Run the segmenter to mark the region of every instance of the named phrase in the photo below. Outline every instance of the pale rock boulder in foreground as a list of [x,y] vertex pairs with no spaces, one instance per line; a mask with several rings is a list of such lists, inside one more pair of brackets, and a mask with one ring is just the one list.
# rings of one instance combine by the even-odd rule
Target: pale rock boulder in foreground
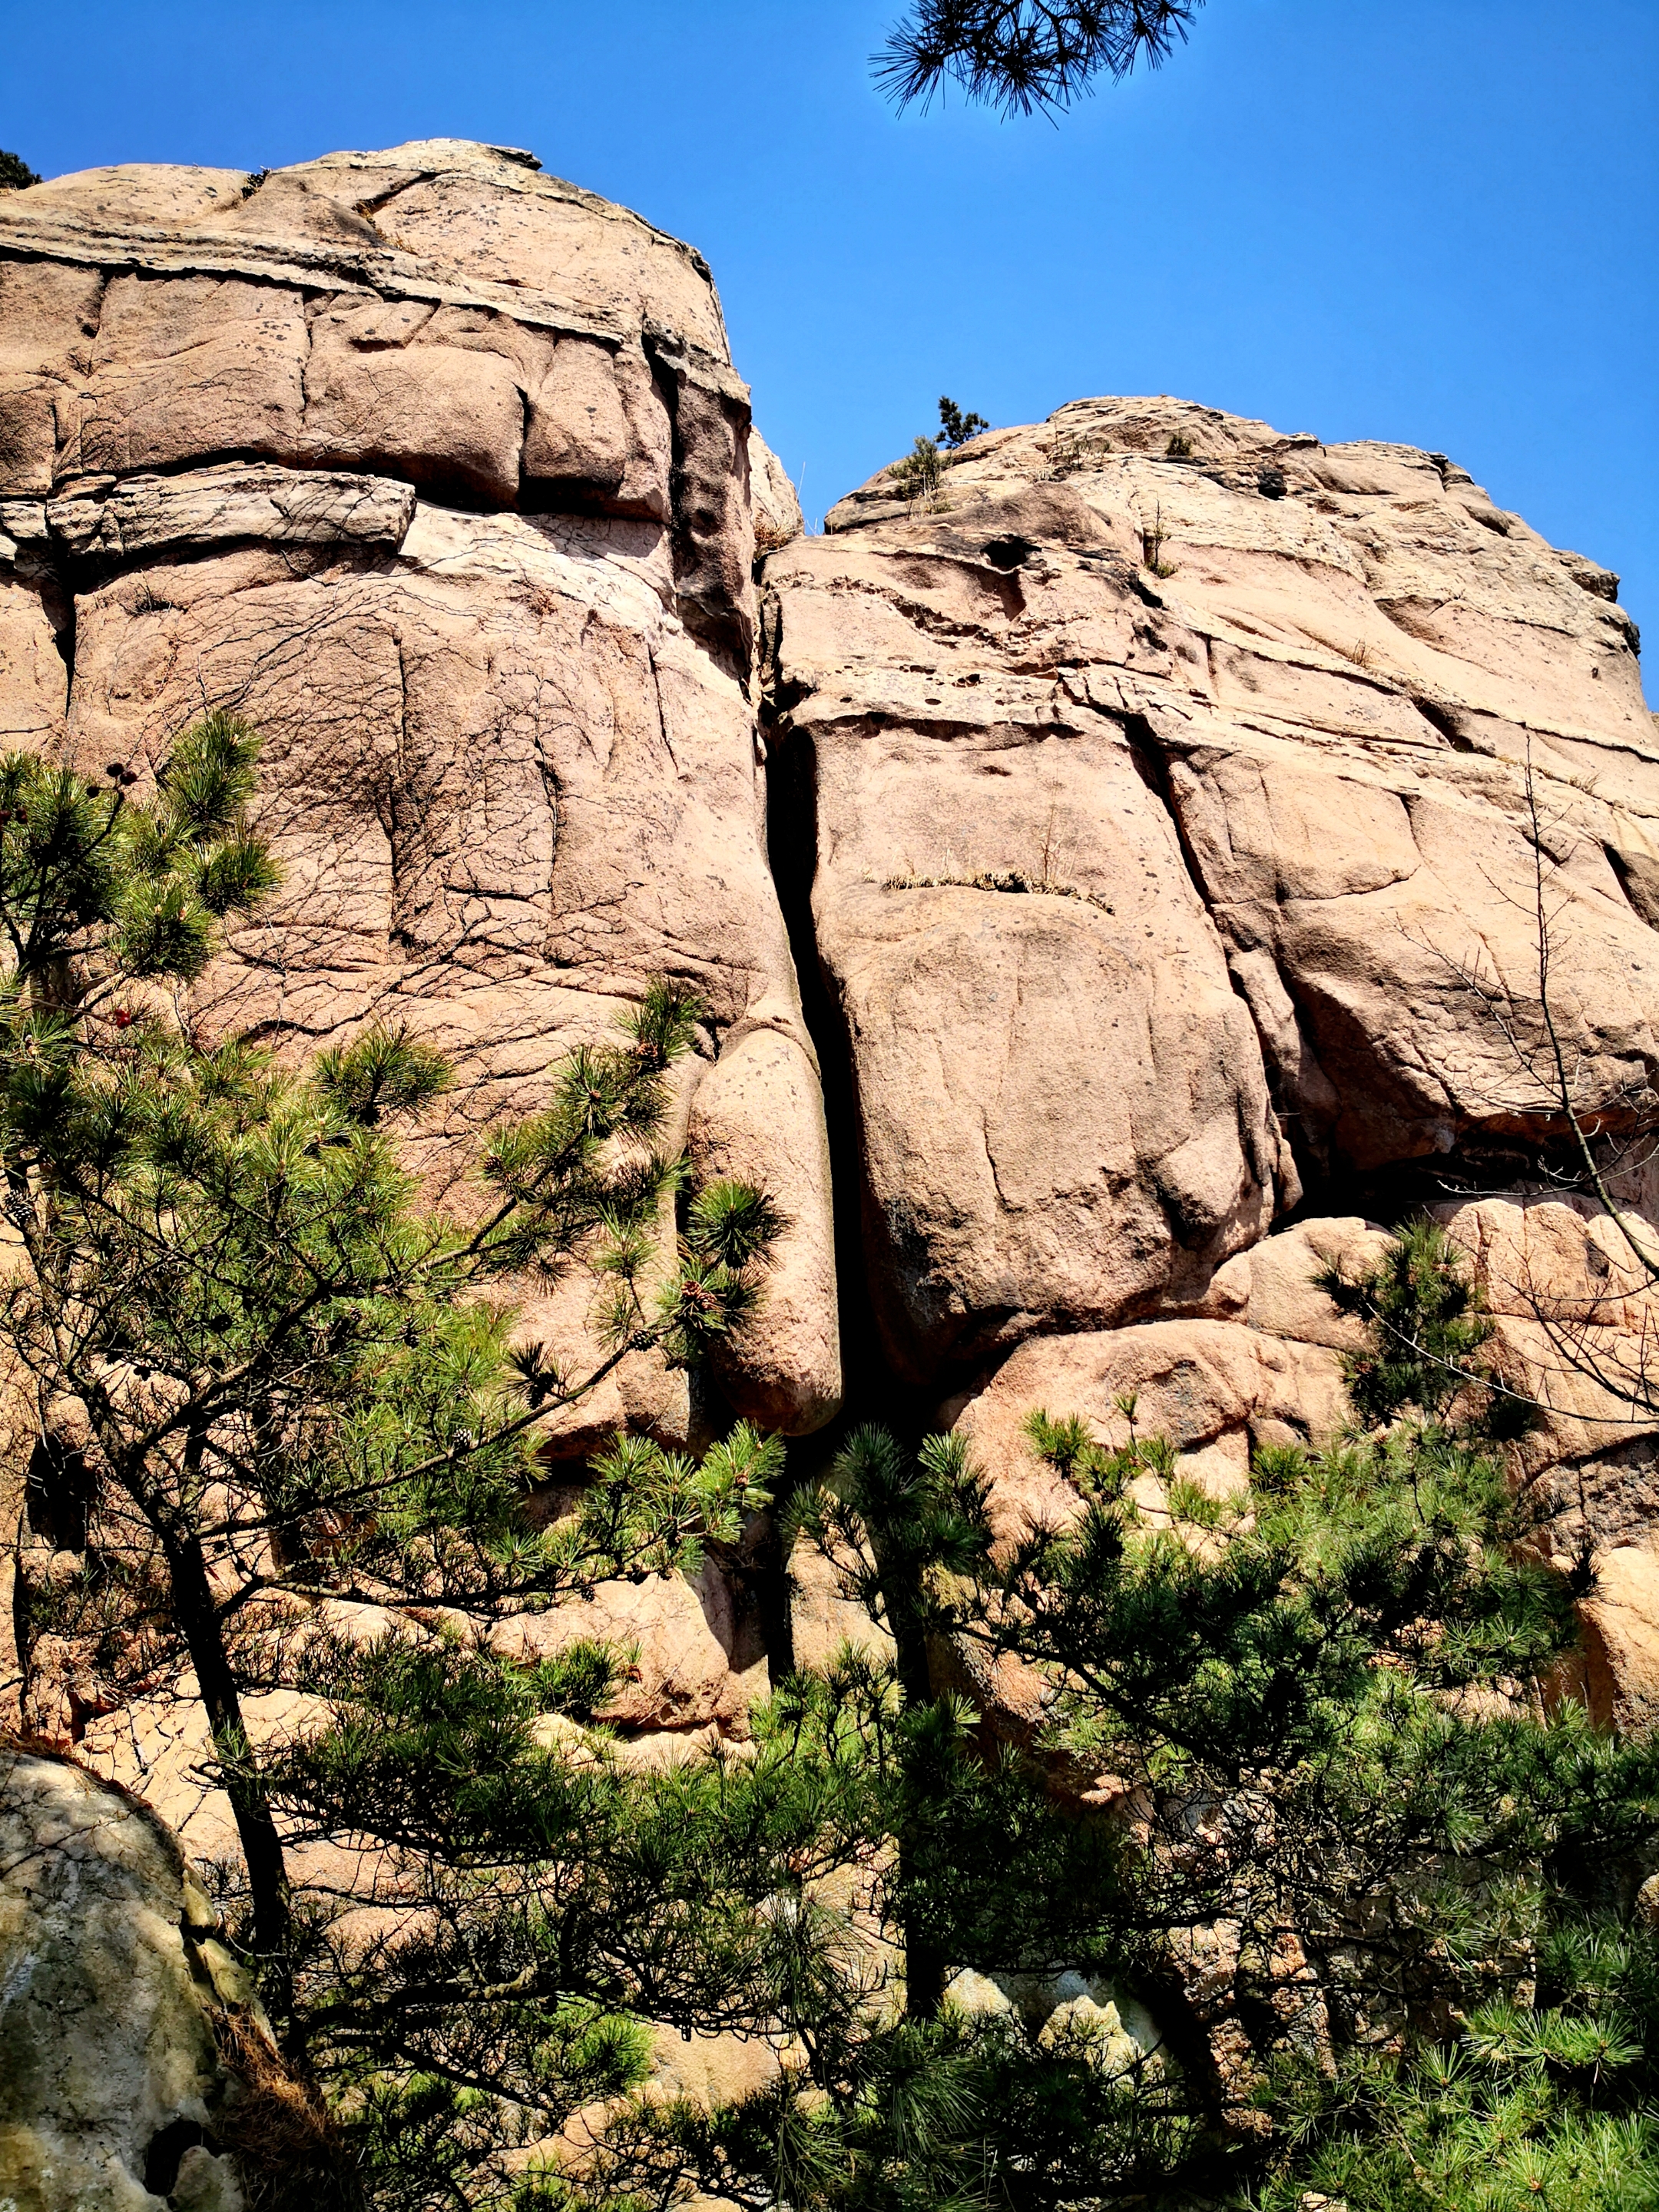
[[169,2201],[196,2212],[240,2212],[244,2201],[232,2163],[215,2144],[245,2087],[222,2062],[215,2028],[246,2003],[241,1975],[218,1940],[209,1902],[169,1832],[143,1806],[66,1760],[0,1747],[0,2199],[15,2212],[152,2212]]

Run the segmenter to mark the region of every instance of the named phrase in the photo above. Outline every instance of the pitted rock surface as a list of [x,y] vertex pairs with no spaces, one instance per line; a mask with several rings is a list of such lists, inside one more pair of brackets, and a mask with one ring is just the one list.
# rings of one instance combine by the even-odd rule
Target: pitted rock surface
[[143,1807],[69,1762],[0,1746],[0,2199],[18,2212],[160,2212],[169,2199],[204,2212],[240,2212],[243,2199],[231,2163],[213,2148],[215,2121],[237,2086],[221,2063],[211,2022],[239,1983],[205,1897],[169,1832]]

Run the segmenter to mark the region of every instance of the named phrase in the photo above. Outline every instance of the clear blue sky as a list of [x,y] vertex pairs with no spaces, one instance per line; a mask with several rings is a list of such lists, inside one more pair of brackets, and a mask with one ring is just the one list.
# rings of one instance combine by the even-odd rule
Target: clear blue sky
[[194,0],[74,5],[0,0],[0,142],[47,173],[125,159],[272,167],[332,149],[451,134],[531,147],[549,169],[629,204],[701,246],[713,264],[762,428],[798,478],[812,516],[932,426],[941,391],[1001,422],[1032,420],[1085,393],[1169,391],[1326,438],[1393,438],[1448,452],[1547,535],[1621,571],[1626,604],[1659,644],[1659,0],[1210,0],[1188,49],[1158,76],[1099,92],[1066,119],[1006,124],[956,104],[896,121],[871,87],[866,64],[896,0],[331,1],[325,5]]

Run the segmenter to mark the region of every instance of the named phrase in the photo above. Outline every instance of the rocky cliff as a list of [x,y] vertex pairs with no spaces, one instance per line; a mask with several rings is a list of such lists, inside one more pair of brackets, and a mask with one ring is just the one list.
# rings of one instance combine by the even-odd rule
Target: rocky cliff
[[1241,1480],[1252,1443],[1319,1433],[1340,1419],[1341,1325],[1310,1279],[1323,1264],[1373,1249],[1376,1226],[1427,1207],[1449,1224],[1485,1281],[1517,1381],[1550,1409],[1526,1467],[1560,1494],[1559,1557],[1586,1538],[1599,1555],[1600,1589],[1586,1610],[1588,1692],[1602,1713],[1659,1691],[1658,1498],[1642,1346],[1652,1324],[1647,1275],[1602,1208],[1586,1200],[1562,1087],[1633,1215],[1650,1221],[1659,979],[1659,733],[1642,697],[1636,633],[1607,569],[1549,545],[1445,456],[1375,443],[1335,446],[1166,398],[1075,401],[1041,425],[991,432],[955,455],[934,495],[908,502],[884,471],[765,564],[765,628],[779,883],[809,915],[832,1065],[847,1069],[842,1180],[855,1180],[876,1334],[887,1364],[970,1430],[1009,1509],[1064,1508],[1019,1438],[1026,1412],[1065,1406],[1121,1440],[1124,1394],[1211,1479]]
[[[1237,1481],[1253,1441],[1321,1433],[1340,1419],[1342,1326],[1311,1275],[1415,1206],[1439,1207],[1486,1274],[1512,1358],[1553,1407],[1531,1471],[1573,1476],[1564,1548],[1587,1522],[1604,1570],[1589,1617],[1588,1690],[1603,1711],[1659,1688],[1659,1509],[1651,1431],[1559,1354],[1540,1310],[1565,1295],[1613,1349],[1641,1341],[1646,1291],[1616,1231],[1550,1171],[1571,1162],[1540,984],[1540,896],[1559,1065],[1638,1209],[1656,1218],[1643,1146],[1659,1073],[1659,744],[1613,576],[1502,511],[1445,455],[1293,435],[1173,399],[1090,399],[964,447],[932,497],[908,503],[884,471],[804,537],[787,478],[754,434],[708,272],[696,252],[510,151],[444,140],[255,175],[176,168],[96,171],[0,198],[0,738],[149,775],[175,728],[205,702],[239,708],[265,732],[264,819],[284,863],[284,890],[210,976],[201,1012],[297,1051],[386,1012],[452,1052],[465,1079],[422,1164],[441,1185],[484,1120],[538,1103],[550,1065],[664,969],[695,981],[709,1012],[677,1111],[696,1155],[764,1181],[789,1219],[758,1328],[707,1383],[632,1362],[549,1453],[573,1456],[617,1420],[692,1439],[738,1411],[805,1437],[848,1407],[966,1425],[1010,1514],[1051,1496],[1019,1433],[1032,1404],[1113,1425],[1126,1390],[1206,1480]],[[605,1625],[643,1647],[625,1719],[641,1729],[737,1729],[778,1638],[712,1568],[696,1589],[615,1592]],[[82,1748],[148,1784],[143,1729],[93,1723]],[[803,1656],[839,1626],[823,1590],[799,1593],[794,1640]],[[575,1293],[532,1316],[556,1342],[582,1330]]]

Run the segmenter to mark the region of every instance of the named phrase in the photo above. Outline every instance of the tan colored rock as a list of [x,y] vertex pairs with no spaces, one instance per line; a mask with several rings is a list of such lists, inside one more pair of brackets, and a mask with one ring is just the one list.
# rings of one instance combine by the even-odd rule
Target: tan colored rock
[[216,1936],[213,1913],[167,1829],[144,1807],[65,1760],[0,1747],[0,2199],[17,2212],[155,2212],[169,2200],[206,2212],[240,2212],[244,2200],[230,2161],[213,2149],[213,2130],[236,2085],[219,2058],[212,2021],[222,2004],[246,1996]]
[[1275,1233],[1218,1268],[1195,1312],[1201,1317],[1241,1322],[1266,1334],[1344,1352],[1357,1349],[1364,1340],[1360,1324],[1340,1313],[1319,1285],[1318,1278],[1334,1265],[1352,1279],[1379,1265],[1389,1243],[1388,1232],[1357,1217],[1305,1219]]
[[[1499,1362],[1543,1413],[1542,1428],[1523,1445],[1531,1468],[1585,1464],[1612,1455],[1659,1432],[1659,1407],[1649,1379],[1647,1348],[1659,1319],[1659,1289],[1618,1224],[1592,1200],[1532,1194],[1446,1203],[1435,1210],[1452,1241],[1464,1254],[1496,1323]],[[1647,1249],[1659,1259],[1659,1243],[1635,1217],[1632,1225]]]
[[1626,1729],[1650,1729],[1659,1719],[1659,1547],[1648,1544],[1616,1546],[1596,1557],[1596,1589],[1579,1609],[1583,1635],[1586,1701],[1593,1717],[1604,1726],[1616,1723]]
[[780,683],[793,696],[783,741],[811,793],[818,862],[811,895],[819,956],[846,1027],[856,1084],[872,1291],[885,1342],[900,1370],[918,1380],[977,1359],[1039,1328],[1095,1328],[1198,1294],[1218,1263],[1263,1233],[1272,1218],[1281,1151],[1254,1033],[1164,808],[1148,792],[1133,732],[1014,668],[1024,586],[987,559],[924,545],[892,554],[854,538],[799,539],[769,561]]
[[832,1229],[821,1200],[830,1183],[828,1140],[816,1056],[794,1023],[787,1027],[756,1026],[723,1041],[719,1061],[703,1075],[692,1097],[689,1150],[703,1175],[763,1183],[784,1216],[786,1226],[769,1260],[760,1310],[733,1352],[716,1354],[714,1370],[735,1409],[767,1430],[793,1436],[815,1431],[831,1417],[841,1400],[841,1360]]
[[0,749],[46,744],[61,726],[67,704],[70,676],[60,646],[54,602],[41,573],[32,565],[21,570],[3,564],[8,540],[0,537]]
[[[739,1352],[726,1370],[734,1402],[798,1432],[839,1401],[827,1164],[814,1060],[766,858],[760,748],[745,686],[752,603],[747,392],[732,372],[708,270],[691,250],[509,150],[436,142],[260,175],[119,168],[9,195],[0,212],[0,735],[48,745],[62,726],[90,773],[117,757],[143,774],[204,702],[245,713],[264,735],[263,817],[285,868],[284,890],[210,981],[204,1009],[280,1043],[307,1047],[379,1012],[407,1021],[457,1055],[463,1073],[443,1174],[460,1166],[483,1121],[540,1103],[549,1068],[577,1041],[603,1037],[649,975],[669,970],[702,989],[714,1026],[682,1085],[682,1126],[702,1073],[717,1077],[696,1123],[709,1152],[779,1188],[792,1226],[751,1374]],[[563,1442],[585,1449],[602,1414],[684,1441],[694,1427],[684,1382],[635,1358]],[[578,1359],[586,1308],[569,1294],[525,1316]],[[47,427],[7,476],[6,393]],[[716,1070],[716,1036],[738,1057]]]
[[890,1632],[860,1605],[843,1595],[837,1571],[815,1542],[805,1536],[793,1545],[789,1559],[792,1656],[795,1667],[821,1670],[830,1666],[845,1645],[877,1662],[891,1662],[896,1652]]
[[81,221],[91,227],[127,231],[185,225],[226,214],[240,204],[250,179],[246,172],[190,165],[124,164],[69,173],[32,187],[9,202],[9,212],[32,221]]
[[[142,791],[177,730],[209,704],[245,714],[264,735],[259,816],[285,871],[282,891],[203,981],[198,1013],[296,1055],[377,1017],[404,1022],[453,1056],[461,1079],[416,1159],[431,1193],[464,1205],[480,1130],[546,1102],[550,1071],[577,1043],[608,1041],[648,978],[666,972],[694,985],[709,1009],[697,1053],[676,1072],[671,1144],[686,1140],[710,1170],[757,1177],[787,1217],[763,1319],[708,1382],[635,1352],[546,1438],[550,1458],[579,1458],[619,1425],[697,1448],[738,1410],[799,1434],[833,1414],[841,1389],[827,1148],[816,1061],[767,857],[763,758],[750,680],[754,599],[749,410],[707,266],[691,249],[510,149],[442,140],[259,173],[117,167],[4,196],[0,210],[0,741],[66,750],[89,775],[126,763]],[[622,1586],[580,1614],[574,1633],[616,1632],[641,1648],[641,1674],[618,1710],[632,1729],[743,1731],[764,1664],[737,1594],[714,1566],[698,1586]],[[199,1717],[162,1698],[111,1714],[78,1697],[66,1679],[36,1683],[38,1711],[169,1808],[202,1849],[234,1849],[223,1800],[195,1780]],[[520,1325],[577,1373],[595,1362],[591,1285],[577,1273],[550,1292],[527,1285]],[[296,1719],[253,1699],[250,1724],[268,1733]],[[769,514],[784,496],[755,441]]]
[[59,434],[59,405],[65,409],[65,427],[76,385],[90,366],[90,343],[96,333],[104,281],[97,270],[82,265],[0,258],[0,496],[44,495],[52,489]]
[[711,1562],[693,1580],[678,1574],[602,1583],[590,1602],[571,1601],[545,1613],[514,1620],[491,1632],[491,1646],[505,1655],[528,1658],[550,1656],[580,1641],[599,1642],[635,1657],[599,1717],[631,1731],[695,1731],[716,1724],[724,1735],[747,1737],[750,1707],[768,1692],[767,1658],[755,1616],[734,1597],[731,1584]]
[[[830,539],[791,546],[767,563],[770,629],[790,741],[811,752],[821,947],[843,1001],[862,1101],[892,1084],[860,1022],[860,985],[890,927],[847,909],[845,884],[894,881],[883,834],[895,810],[849,803],[841,759],[856,753],[860,792],[890,783],[890,750],[955,763],[1002,750],[1012,773],[968,809],[943,768],[925,875],[1054,877],[1013,754],[1124,743],[1143,774],[1119,828],[1155,821],[1176,837],[1194,906],[1219,932],[1231,975],[1297,1150],[1300,1177],[1536,1136],[1555,1112],[1540,1043],[1528,759],[1547,853],[1556,1007],[1581,1106],[1628,1121],[1653,1087],[1659,990],[1652,933],[1659,760],[1627,621],[1606,572],[1553,550],[1445,459],[1383,445],[1331,447],[1176,400],[1073,402],[1043,424],[991,434],[953,458],[937,500],[907,508],[884,472],[830,513]],[[915,1256],[893,1259],[888,1192],[876,1187],[872,1256],[878,1299],[933,1271],[951,1280],[950,1233],[911,1216]],[[908,1022],[917,1086],[938,1091],[932,1038],[956,1034],[958,1012],[939,969],[915,973]],[[1086,823],[1062,879],[1081,890],[1133,884],[1136,872]],[[1181,902],[1164,894],[1152,940],[1161,969],[1182,957]],[[964,1148],[944,1203],[972,1219],[981,1208]],[[1224,1031],[1182,1022],[1194,1056],[1218,1066]],[[999,1095],[1042,1115],[1048,1066],[1034,1060],[1030,1091]],[[1005,898],[994,929],[1012,946],[1025,927]]]
[[[228,1798],[209,1778],[213,1759],[211,1738],[192,1676],[185,1674],[170,1694],[161,1692],[86,1722],[74,1751],[98,1775],[142,1798],[198,1862],[236,1861],[240,1847]],[[306,1733],[323,1721],[325,1710],[318,1698],[288,1691],[252,1692],[241,1700],[250,1740],[261,1749]]]
[[[1034,1338],[1014,1352],[979,1393],[945,1409],[951,1426],[969,1437],[975,1460],[990,1479],[993,1519],[1000,1537],[1015,1538],[1030,1524],[1062,1524],[1079,1510],[1079,1495],[1039,1458],[1024,1434],[1024,1424],[1038,1410],[1056,1419],[1081,1416],[1097,1442],[1121,1446],[1131,1440],[1131,1424],[1120,1401],[1134,1399],[1133,1432],[1144,1438],[1167,1437],[1177,1449],[1179,1473],[1219,1492],[1243,1486],[1253,1443],[1321,1440],[1338,1430],[1346,1413],[1339,1355],[1328,1346],[1269,1336],[1237,1322],[1176,1319],[1073,1335]],[[1150,1491],[1139,1502],[1156,1512],[1159,1501]]]
[[725,325],[707,264],[695,249],[649,225],[632,212],[542,171],[537,158],[520,150],[441,139],[411,143],[382,153],[337,153],[276,175],[303,179],[339,202],[367,212],[388,247],[479,280],[550,294],[596,317],[654,320],[713,354],[727,355]]
[[[714,1081],[706,1108],[688,1107],[708,1156],[771,1186],[791,1223],[764,1315],[727,1370],[736,1404],[795,1432],[827,1417],[839,1398],[827,1164],[815,1061],[799,1014],[792,959],[766,867],[752,717],[740,690],[664,608],[668,572],[652,525],[540,516],[471,517],[422,504],[397,554],[325,545],[310,556],[234,544],[215,559],[157,559],[82,597],[73,723],[89,767],[118,757],[143,775],[202,690],[250,716],[265,734],[264,817],[284,868],[284,887],[212,980],[221,1018],[307,1042],[374,1015],[405,1022],[455,1057],[461,1073],[449,1133],[465,1140],[486,1117],[542,1103],[549,1070],[577,1040],[602,1040],[649,975],[668,969],[696,981],[720,1035],[720,1065],[693,1061],[688,1079]],[[526,1328],[565,1340],[582,1318],[564,1297],[526,1310]],[[173,507],[190,528],[221,489],[185,478]]]
[[289,459],[301,453],[307,320],[304,299],[297,292],[205,273],[158,284],[136,276],[112,277],[102,302],[88,376],[78,398],[76,437],[66,445],[65,461],[74,473],[155,469],[228,452]]
[[[1550,917],[1551,1007],[1577,1109],[1610,1135],[1644,1126],[1659,1086],[1659,745],[1612,574],[1547,544],[1444,457],[1382,444],[1335,447],[1169,398],[1085,400],[948,456],[939,495],[907,503],[886,471],[830,512],[827,539],[793,542],[765,562],[765,615],[781,772],[793,772],[821,961],[841,1017],[858,1107],[871,1294],[892,1358],[912,1377],[1004,1361],[944,1412],[973,1431],[1007,1516],[1071,1510],[1018,1433],[1034,1403],[1121,1434],[1112,1401],[1136,1389],[1142,1429],[1169,1428],[1195,1471],[1238,1480],[1251,1443],[1319,1433],[1342,1417],[1338,1356],[1357,1340],[1311,1279],[1325,1263],[1370,1264],[1381,1234],[1355,1217],[1269,1232],[1305,1189],[1376,1176],[1431,1158],[1500,1192],[1564,1124],[1540,1000],[1539,890]],[[1522,1285],[1498,1306],[1501,1356],[1551,1408],[1524,1471],[1563,1495],[1559,1541],[1644,1555],[1656,1513],[1647,1395],[1649,1292],[1615,1233],[1520,1192],[1457,1211],[1480,1270]],[[1640,1688],[1641,1597],[1612,1594],[1595,1618],[1626,1698]],[[1186,1207],[1164,1204],[1164,1146],[1206,1166]],[[1082,955],[1127,921],[1120,982]],[[1639,1223],[1659,1219],[1652,1172],[1627,1177]]]
[[[1584,1651],[1575,1664],[1593,1714],[1602,1722],[1648,1723],[1659,1710],[1659,1481],[1655,1475],[1659,1405],[1650,1348],[1659,1321],[1659,1288],[1620,1224],[1592,1202],[1534,1193],[1445,1205],[1437,1210],[1452,1239],[1464,1252],[1496,1322],[1492,1364],[1540,1412],[1538,1425],[1518,1449],[1529,1496],[1543,1516],[1538,1547],[1564,1573],[1588,1556],[1595,1586],[1580,1609]],[[1631,1231],[1650,1255],[1659,1251],[1644,1220],[1630,1217]]]
[[415,514],[416,499],[410,485],[389,478],[231,464],[174,477],[137,476],[84,484],[45,507],[51,538],[72,554],[120,558],[164,548],[203,547],[249,539],[279,544],[401,545]]
[[746,389],[732,374],[720,306],[702,257],[625,210],[541,173],[532,156],[456,141],[432,141],[379,155],[343,155],[258,176],[135,167],[93,173],[7,195],[0,233],[0,494],[38,494],[90,471],[124,473],[236,456],[398,475],[440,500],[646,516],[668,526],[678,590],[689,617],[729,661],[746,665],[752,632]]
[[798,493],[781,461],[751,426],[747,448],[751,507],[753,510],[757,548],[762,550],[775,550],[804,532],[805,525]]

